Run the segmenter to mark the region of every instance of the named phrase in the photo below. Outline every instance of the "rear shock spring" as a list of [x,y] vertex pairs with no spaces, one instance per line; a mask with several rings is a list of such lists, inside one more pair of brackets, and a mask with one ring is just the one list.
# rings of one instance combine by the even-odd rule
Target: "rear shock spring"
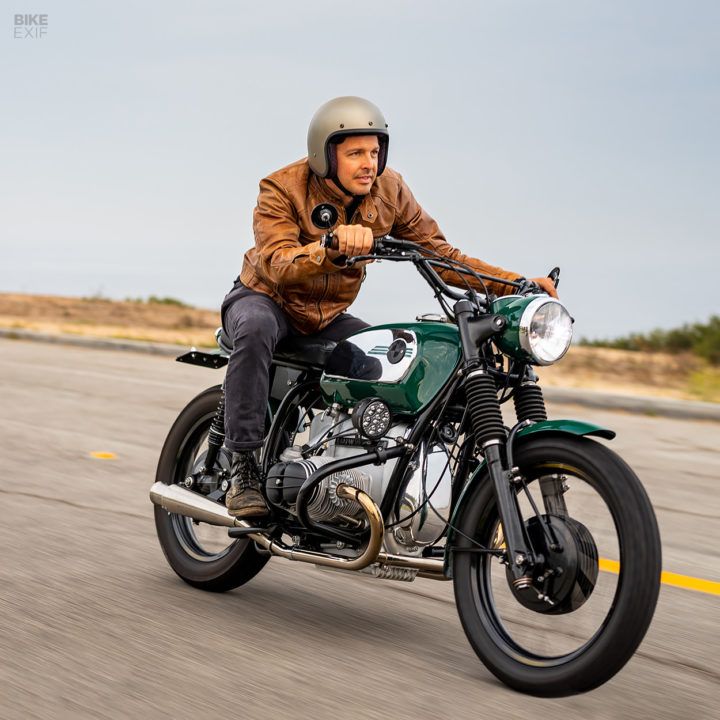
[[494,440],[501,441],[505,439],[506,433],[497,396],[497,389],[494,379],[488,374],[482,370],[475,370],[468,376],[465,388],[469,412],[477,445],[483,447],[489,442]]
[[513,398],[518,422],[528,420],[536,422],[547,420],[547,414],[542,391],[540,387],[533,383],[528,383],[516,388]]
[[204,465],[204,470],[207,474],[212,471],[220,449],[223,446],[225,438],[224,420],[225,414],[225,391],[223,386],[220,399],[208,433],[208,448]]
[[211,446],[221,447],[224,442],[225,436],[224,422],[225,410],[225,392],[223,388],[216,412],[211,425],[208,436],[208,444]]

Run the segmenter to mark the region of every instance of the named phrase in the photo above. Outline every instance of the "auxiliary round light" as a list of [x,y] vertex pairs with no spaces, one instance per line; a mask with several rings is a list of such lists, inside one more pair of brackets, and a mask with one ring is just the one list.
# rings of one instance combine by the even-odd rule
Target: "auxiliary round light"
[[379,398],[367,398],[359,402],[353,410],[352,421],[354,426],[362,435],[371,440],[378,440],[385,436],[390,427],[391,421],[391,413],[387,404]]

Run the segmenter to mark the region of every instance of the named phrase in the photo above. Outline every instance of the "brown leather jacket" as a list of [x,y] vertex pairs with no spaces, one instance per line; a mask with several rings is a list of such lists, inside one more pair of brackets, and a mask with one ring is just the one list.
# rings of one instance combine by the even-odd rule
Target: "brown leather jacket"
[[[350,306],[357,296],[365,274],[365,267],[344,267],[333,262],[319,243],[323,232],[313,225],[310,218],[311,211],[319,202],[331,202],[342,210],[342,199],[310,170],[306,158],[273,173],[260,181],[260,192],[254,215],[255,246],[246,253],[240,279],[245,286],[268,295],[287,313],[296,329],[307,335],[319,331]],[[466,256],[447,243],[436,222],[419,205],[399,173],[387,167],[383,174],[375,180],[369,194],[363,199],[352,218],[340,217],[338,224],[359,224],[371,228],[375,237],[389,234],[398,238],[412,240],[445,256],[464,262],[479,272],[507,279],[517,279],[519,275]],[[450,284],[462,286],[464,282],[454,272],[445,270],[439,273]],[[509,292],[510,286],[488,283],[489,290],[499,295]],[[471,281],[477,290],[482,289],[476,281]]]

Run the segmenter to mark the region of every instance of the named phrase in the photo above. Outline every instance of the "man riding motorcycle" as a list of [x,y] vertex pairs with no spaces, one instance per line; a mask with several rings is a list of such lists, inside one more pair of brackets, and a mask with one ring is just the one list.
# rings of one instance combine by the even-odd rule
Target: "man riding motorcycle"
[[[386,166],[389,136],[384,116],[373,103],[358,97],[338,97],[322,105],[315,114],[308,129],[308,156],[263,178],[254,217],[255,246],[245,254],[242,271],[221,305],[222,325],[234,342],[225,377],[225,446],[233,452],[230,485],[225,501],[229,513],[239,518],[262,517],[269,513],[260,488],[260,477],[253,452],[262,446],[271,361],[275,345],[286,337],[299,334],[339,342],[368,325],[345,311],[357,296],[366,271],[363,263],[347,266],[347,258],[371,253],[374,237],[385,235],[411,240],[439,254],[463,262],[478,272],[510,280],[524,279],[519,275],[466,256],[447,243],[437,224],[418,204],[400,174]],[[321,233],[311,222],[311,210],[323,201],[345,209],[345,221],[333,229],[338,250],[321,246]],[[448,283],[462,287],[469,283],[483,291],[474,278],[466,279],[448,270],[439,272]],[[533,278],[533,282],[555,297],[554,284],[547,278]],[[489,282],[486,288],[500,296],[513,290],[510,286]]]

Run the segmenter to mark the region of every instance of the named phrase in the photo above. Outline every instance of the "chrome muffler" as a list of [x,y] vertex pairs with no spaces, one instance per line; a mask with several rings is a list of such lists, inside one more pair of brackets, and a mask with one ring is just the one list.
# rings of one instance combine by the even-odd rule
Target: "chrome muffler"
[[228,514],[226,509],[221,505],[208,499],[200,494],[190,491],[178,485],[170,485],[157,481],[150,489],[150,498],[153,504],[161,507],[170,513],[178,514],[195,520],[213,525],[231,528],[237,527],[237,520]]

